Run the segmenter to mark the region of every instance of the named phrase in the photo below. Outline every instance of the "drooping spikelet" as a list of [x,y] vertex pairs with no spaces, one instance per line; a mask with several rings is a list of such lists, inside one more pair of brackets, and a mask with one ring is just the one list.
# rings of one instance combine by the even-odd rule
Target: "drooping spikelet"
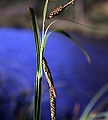
[[65,8],[71,4],[72,4],[77,0],[72,0],[66,4],[62,7],[61,6],[56,8],[56,9],[49,14],[48,19],[50,19],[60,14]]
[[56,98],[56,91],[55,90],[53,81],[51,73],[49,68],[47,64],[47,62],[45,58],[46,57],[43,57],[42,62],[43,67],[45,75],[47,79],[49,87],[52,91],[54,97]]
[[51,114],[51,118],[52,120],[56,120],[56,91],[55,90],[53,81],[50,70],[47,64],[47,62],[45,58],[46,57],[43,57],[42,62],[43,67],[45,75],[47,79],[49,87],[50,101],[50,106]]
[[53,95],[52,91],[49,87],[50,99],[50,106],[51,114],[51,118],[52,120],[56,120],[56,99]]

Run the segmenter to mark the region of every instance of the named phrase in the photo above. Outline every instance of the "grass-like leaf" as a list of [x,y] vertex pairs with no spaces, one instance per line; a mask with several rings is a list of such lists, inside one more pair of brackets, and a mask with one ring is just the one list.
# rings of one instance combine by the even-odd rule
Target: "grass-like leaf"
[[49,32],[45,37],[42,49],[42,51],[43,57],[44,55],[46,44],[47,41],[49,36],[50,36],[52,32]]
[[[34,8],[29,7],[28,9],[30,17],[31,17],[32,24],[32,28],[34,33],[35,42],[36,48],[37,58],[38,64],[40,60],[39,56],[40,56],[41,40],[38,24],[37,21],[34,10],[32,9]],[[39,63],[37,66],[37,70],[39,71]]]
[[88,117],[90,112],[91,111],[93,107],[96,103],[102,96],[107,90],[108,92],[108,84],[105,85],[105,86],[100,89],[92,99],[88,104],[85,109],[80,118],[80,120],[87,120]]
[[48,3],[48,0],[46,0],[43,13],[43,23],[45,23],[46,15]]
[[43,13],[43,22],[42,35],[42,40],[41,51],[43,56],[44,56],[44,52],[45,50],[44,51],[45,47],[44,48],[45,44],[44,46],[45,43],[45,35],[44,31],[45,27],[46,13],[47,12],[48,0],[46,0]]
[[37,53],[40,52],[41,40],[39,29],[36,16],[35,17],[35,13],[33,9],[34,8],[29,7],[28,9],[30,17],[31,17],[32,25],[32,27],[34,34],[36,47],[36,51]]
[[[51,26],[52,25],[56,22],[56,20],[52,22],[49,24],[45,31],[45,30],[44,39],[42,40],[42,54],[44,56],[44,52],[45,52],[45,46],[46,46],[46,43],[48,38],[52,32],[50,32],[48,33],[48,31]],[[48,33],[48,34],[47,33]]]
[[54,20],[54,21],[50,23],[46,29],[45,34],[45,38],[46,36],[46,35],[50,27],[56,22],[58,21],[56,20]]
[[42,42],[44,39],[44,32],[45,22],[47,9],[48,4],[48,0],[46,0],[43,13],[43,23],[42,36]]
[[72,23],[77,24],[84,27],[95,30],[101,30],[99,28],[92,26],[90,26],[83,24],[80,23],[69,19],[63,18],[65,19],[60,19],[57,21],[62,21],[60,20],[65,21]]
[[91,62],[91,60],[88,54],[84,49],[79,43],[80,42],[78,42],[67,33],[65,31],[61,30],[57,30],[53,31],[56,32],[60,33],[64,35],[70,39],[79,47],[86,57],[89,63]]
[[29,7],[28,10],[31,18],[33,31],[34,32],[35,42],[36,47],[37,59],[37,65],[36,72],[35,83],[34,98],[34,111],[33,120],[40,120],[41,118],[41,89],[42,75],[42,67],[41,62],[42,56],[40,48],[41,50],[41,39],[38,25],[34,10],[32,9],[34,8]]
[[[43,54],[44,52],[44,51],[48,37],[50,36],[52,32],[57,32],[64,35],[70,39],[79,47],[86,57],[89,63],[91,62],[91,60],[88,54],[84,49],[79,43],[80,42],[78,42],[67,33],[65,31],[61,30],[55,30],[53,31],[48,33],[45,37],[43,48]],[[56,21],[55,20],[55,22],[56,22]]]

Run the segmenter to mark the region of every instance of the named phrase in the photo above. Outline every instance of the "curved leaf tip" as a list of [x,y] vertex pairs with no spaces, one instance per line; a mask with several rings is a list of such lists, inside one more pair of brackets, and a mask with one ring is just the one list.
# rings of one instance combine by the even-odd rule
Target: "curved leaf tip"
[[89,64],[90,62],[91,64],[91,58],[90,57],[84,48],[80,45],[78,41],[77,41],[73,38],[66,32],[62,30],[57,30],[53,31],[56,32],[60,33],[64,35],[70,39],[79,47],[86,57],[86,58]]
[[34,13],[34,11],[32,7],[28,7],[28,9],[27,7],[28,11]]
[[90,56],[86,56],[89,64],[90,62],[91,64],[91,60]]

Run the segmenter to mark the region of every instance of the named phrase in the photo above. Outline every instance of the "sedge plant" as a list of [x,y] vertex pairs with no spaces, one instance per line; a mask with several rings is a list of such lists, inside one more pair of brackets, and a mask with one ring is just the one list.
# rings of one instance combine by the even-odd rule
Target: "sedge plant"
[[[56,30],[49,32],[48,31],[51,25],[58,21],[56,20],[52,21],[45,29],[45,23],[48,17],[46,17],[47,12],[48,0],[46,0],[43,12],[43,23],[42,32],[42,36],[41,38],[40,31],[37,20],[35,13],[33,9],[34,8],[28,7],[29,14],[31,19],[32,27],[34,35],[36,50],[36,55],[37,59],[36,64],[36,70],[34,90],[34,96],[33,113],[33,120],[41,120],[41,96],[42,82],[42,78],[43,70],[42,70],[43,68],[49,85],[50,98],[51,114],[51,118],[52,120],[56,120],[56,94],[53,82],[51,75],[51,73],[46,60],[44,56],[46,43],[48,39],[52,32],[57,32],[62,34],[66,36],[70,39],[77,45],[79,46],[79,47],[85,55],[89,63],[91,61],[89,56],[82,46],[81,45],[67,33],[65,31],[61,30]],[[50,13],[49,17],[50,16],[51,18],[55,16],[59,14],[59,12],[63,12],[58,10],[60,9],[56,9],[56,14],[53,10],[52,14]],[[66,7],[72,3],[72,4],[77,0],[72,0],[66,5],[63,6]],[[52,17],[51,16],[52,15]]]

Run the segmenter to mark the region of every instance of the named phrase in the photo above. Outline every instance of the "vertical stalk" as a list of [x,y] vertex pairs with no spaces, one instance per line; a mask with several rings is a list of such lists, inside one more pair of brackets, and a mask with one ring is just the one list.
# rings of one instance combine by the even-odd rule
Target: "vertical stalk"
[[34,96],[34,114],[33,112],[34,116],[33,114],[33,120],[41,120],[41,90],[42,80],[42,76],[39,76],[37,73],[36,75],[35,84],[35,88],[34,93],[35,91]]
[[36,77],[35,82],[35,89],[34,102],[34,119],[32,120],[41,120],[41,93],[42,79],[42,61],[41,63],[42,59],[42,55],[41,51],[38,55],[37,53],[37,66],[36,71],[36,75],[35,79]]

